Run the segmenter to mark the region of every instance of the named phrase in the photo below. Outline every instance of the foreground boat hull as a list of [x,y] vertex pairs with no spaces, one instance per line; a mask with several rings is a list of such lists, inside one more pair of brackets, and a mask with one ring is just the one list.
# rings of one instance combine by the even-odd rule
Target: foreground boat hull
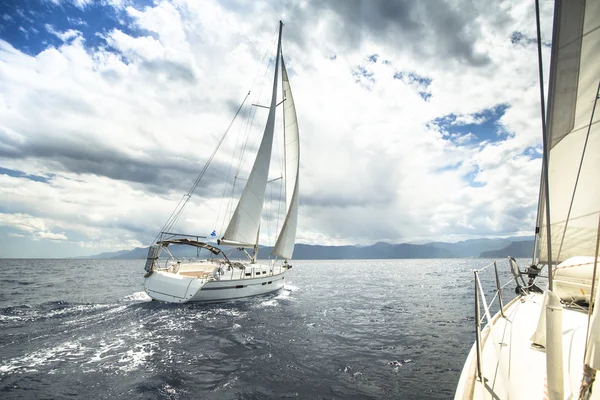
[[190,277],[162,271],[156,271],[144,279],[144,290],[152,299],[172,303],[203,302],[218,302],[258,296],[275,292],[283,288],[287,270],[282,268],[282,272],[276,274],[253,278],[216,280],[205,277]]
[[[516,298],[503,308],[504,318],[499,311],[481,333],[481,356],[480,362],[482,381],[477,377],[477,342],[473,345],[461,374],[454,399],[536,399],[547,398],[546,375],[546,350],[532,346],[530,339],[536,329],[537,323],[544,304],[544,294],[533,293]],[[578,309],[564,308],[562,334],[563,350],[565,398],[577,398],[581,382],[587,314]],[[591,399],[600,399],[600,392],[594,392]]]

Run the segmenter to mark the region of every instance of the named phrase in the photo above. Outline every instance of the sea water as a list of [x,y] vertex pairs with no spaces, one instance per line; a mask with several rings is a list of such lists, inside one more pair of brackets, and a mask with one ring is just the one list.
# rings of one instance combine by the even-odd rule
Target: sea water
[[[176,305],[151,301],[142,289],[144,260],[0,260],[0,398],[116,398],[139,399],[167,398],[242,399],[280,398],[325,399],[443,399],[452,397],[464,362],[475,338],[473,269],[487,265],[491,260],[471,259],[432,259],[428,260],[328,260],[294,261],[292,270],[287,274],[285,289],[272,295],[225,303]],[[492,269],[483,278],[490,299],[494,294],[495,284]],[[510,277],[506,268],[500,271],[503,283]],[[505,297],[510,298],[514,285],[507,287]]]

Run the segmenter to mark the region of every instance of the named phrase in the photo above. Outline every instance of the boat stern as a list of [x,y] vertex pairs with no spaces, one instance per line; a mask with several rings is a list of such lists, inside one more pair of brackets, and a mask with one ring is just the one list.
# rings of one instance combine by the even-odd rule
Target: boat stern
[[208,280],[189,277],[169,272],[159,271],[155,271],[144,278],[144,290],[152,299],[162,301],[174,303],[185,303],[191,300],[201,289],[207,282]]

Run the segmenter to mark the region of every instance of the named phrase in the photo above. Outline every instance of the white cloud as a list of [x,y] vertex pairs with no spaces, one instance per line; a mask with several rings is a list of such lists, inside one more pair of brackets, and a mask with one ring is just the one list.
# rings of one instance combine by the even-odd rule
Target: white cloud
[[[284,28],[283,48],[298,111],[302,146],[299,242],[327,244],[391,242],[512,234],[533,228],[540,160],[521,155],[527,148],[540,146],[535,48],[511,45],[510,38],[514,30],[533,35],[534,20],[529,9],[514,0],[500,2],[495,16],[484,12],[483,2],[474,8],[476,30],[470,51],[468,34],[457,43],[455,60],[451,49],[435,57],[437,31],[421,39],[421,47],[403,46],[398,38],[378,34],[366,26],[350,46],[338,33],[345,29],[344,15],[332,8],[317,9],[318,3],[305,2],[284,7],[276,3],[247,3],[234,10],[216,1],[201,2],[172,0],[137,9],[124,0],[109,3],[128,15],[140,37],[124,27],[101,33],[109,47],[88,48],[79,30],[60,32],[48,24],[46,29],[64,42],[31,57],[0,40],[0,166],[50,178],[47,184],[0,174],[0,193],[8,211],[0,216],[0,224],[33,234],[48,235],[86,249],[116,249],[149,244],[212,150],[253,80],[265,73],[258,65],[266,50],[273,50],[276,22],[284,10],[289,17]],[[454,125],[483,123],[483,117],[473,116],[502,103],[509,106],[499,122],[510,135],[497,142],[474,145],[472,132],[445,138],[429,121],[450,114],[458,115]],[[183,216],[186,231],[204,233],[222,225],[224,205],[219,198],[224,188],[211,175],[194,202],[202,207]],[[227,170],[235,138],[229,138],[214,163]],[[372,75],[362,86],[353,73],[361,64]],[[393,79],[399,70],[432,80],[428,85],[414,78]],[[266,103],[269,95],[267,89],[252,94],[251,102]],[[391,31],[408,38],[410,34],[391,24]],[[423,90],[432,95],[426,102],[419,93]],[[265,234],[275,228],[262,229],[264,244],[269,241]],[[377,62],[367,61],[372,54],[378,54]]]
[[41,232],[35,232],[33,236],[33,240],[45,239],[50,240],[57,241],[68,240],[68,239],[64,234],[60,233],[56,233],[40,231]]
[[25,236],[26,235],[15,233],[8,233],[7,236],[12,237],[20,238],[24,238]]
[[32,233],[38,231],[46,229],[46,225],[45,221],[41,218],[33,217],[29,215],[20,213],[10,214],[0,213],[0,225],[9,227],[20,230],[26,232]]
[[67,31],[62,32],[55,30],[54,26],[50,24],[45,24],[45,29],[50,33],[54,35],[60,39],[64,42],[67,42],[71,40],[81,36],[81,32],[77,30],[71,29],[65,30]]
[[73,4],[77,6],[78,8],[83,9],[87,6],[93,3],[94,0],[70,0],[74,3]]
[[456,118],[452,123],[452,125],[459,125],[476,124],[480,124],[484,123],[487,119],[485,116],[481,116],[477,117],[473,115],[461,115],[456,117]]
[[461,135],[459,134],[451,135],[455,140],[455,142],[459,145],[463,145],[475,139],[476,139],[476,137],[473,133],[469,132],[469,133]]

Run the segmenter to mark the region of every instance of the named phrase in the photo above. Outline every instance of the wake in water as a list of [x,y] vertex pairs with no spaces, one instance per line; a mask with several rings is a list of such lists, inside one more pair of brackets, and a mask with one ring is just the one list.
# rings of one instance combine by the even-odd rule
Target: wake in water
[[152,301],[151,297],[150,297],[143,291],[139,291],[141,292],[137,292],[130,295],[125,296],[123,300],[128,301]]
[[[165,351],[165,345],[179,341],[186,336],[185,332],[202,332],[222,321],[241,321],[246,317],[248,308],[258,309],[277,306],[281,300],[286,299],[298,288],[291,286],[273,295],[232,302],[205,304],[190,303],[185,305],[175,305],[153,301],[143,290],[124,296],[122,302],[111,304],[72,304],[62,301],[45,303],[35,307],[29,306],[8,307],[0,310],[0,319],[9,334],[11,349],[0,356],[0,376],[30,372],[41,372],[50,374],[80,371],[84,373],[103,372],[129,372],[143,368],[149,368],[149,362],[156,354],[165,362],[175,362],[172,349]],[[232,331],[242,327],[236,322],[229,325]],[[186,356],[177,360],[185,362]]]

